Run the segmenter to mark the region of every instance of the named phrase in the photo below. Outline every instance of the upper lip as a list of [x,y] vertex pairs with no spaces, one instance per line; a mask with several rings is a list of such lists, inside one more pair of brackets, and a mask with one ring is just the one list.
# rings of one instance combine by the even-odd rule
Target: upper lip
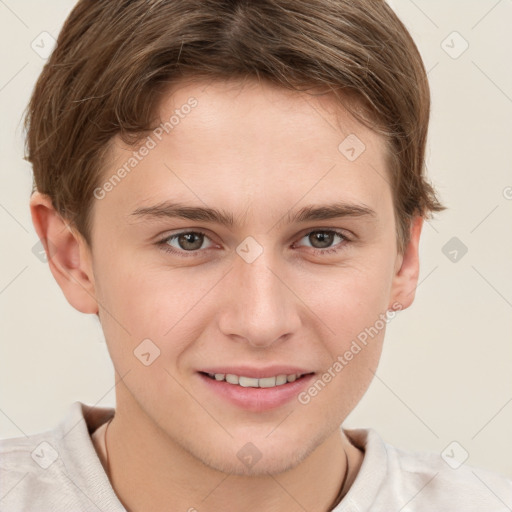
[[285,365],[275,365],[271,366],[258,368],[247,366],[226,366],[205,368],[198,371],[213,374],[230,374],[252,378],[260,378],[271,377],[281,375],[288,375],[314,373],[309,370],[303,368]]

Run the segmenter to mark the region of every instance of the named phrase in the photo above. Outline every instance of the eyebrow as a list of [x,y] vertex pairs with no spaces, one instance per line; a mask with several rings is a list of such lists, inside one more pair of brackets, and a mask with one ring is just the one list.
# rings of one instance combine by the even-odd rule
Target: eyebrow
[[[143,221],[149,221],[161,218],[174,218],[215,223],[229,227],[235,226],[237,222],[232,214],[222,209],[186,205],[169,201],[165,201],[156,205],[140,207],[131,213],[129,217],[134,217]],[[308,205],[295,212],[290,211],[276,224],[290,223],[301,223],[309,221],[318,221],[350,217],[361,217],[365,216],[376,217],[376,212],[364,204],[360,204],[341,202],[336,202],[331,204],[319,205]]]

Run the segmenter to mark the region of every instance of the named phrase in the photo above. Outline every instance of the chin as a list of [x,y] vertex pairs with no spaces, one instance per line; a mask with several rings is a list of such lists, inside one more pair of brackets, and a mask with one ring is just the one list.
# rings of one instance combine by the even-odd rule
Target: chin
[[297,452],[287,452],[277,453],[273,452],[271,456],[266,456],[262,454],[261,459],[254,463],[244,463],[238,458],[236,453],[226,457],[225,453],[215,457],[215,454],[209,454],[206,460],[203,457],[202,462],[212,469],[227,474],[241,476],[252,476],[257,477],[261,476],[276,475],[292,469],[300,464],[306,456]]
[[[326,436],[322,436],[320,432],[316,437],[309,435],[301,440],[288,436],[283,432],[281,436],[276,435],[274,439],[269,439],[267,434],[258,437],[252,436],[253,442],[248,435],[241,439],[226,439],[226,444],[218,443],[214,446],[191,446],[187,447],[189,453],[205,465],[215,470],[226,474],[242,476],[257,476],[276,475],[293,469],[303,462],[322,442]],[[306,444],[303,439],[309,440]]]

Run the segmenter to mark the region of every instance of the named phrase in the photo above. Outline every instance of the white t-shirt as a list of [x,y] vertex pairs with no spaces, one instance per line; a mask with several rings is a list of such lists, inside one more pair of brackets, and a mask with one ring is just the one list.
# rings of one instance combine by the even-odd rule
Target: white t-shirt
[[[111,486],[91,439],[91,434],[114,415],[114,408],[95,407],[76,401],[70,407],[66,415],[54,429],[24,437],[0,440],[0,512],[76,512],[81,511],[126,512]],[[492,472],[463,465],[454,470],[439,454],[407,452],[385,443],[373,429],[344,429],[351,441],[365,452],[359,473],[345,497],[333,511],[342,512],[510,512],[512,508],[512,480]]]

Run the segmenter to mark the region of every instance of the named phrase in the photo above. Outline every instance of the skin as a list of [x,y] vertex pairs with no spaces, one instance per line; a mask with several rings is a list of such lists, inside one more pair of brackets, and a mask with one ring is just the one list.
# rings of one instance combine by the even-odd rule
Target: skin
[[[392,195],[386,176],[384,140],[349,116],[329,95],[312,97],[266,84],[216,81],[212,83],[184,83],[167,93],[159,108],[161,119],[166,120],[192,96],[199,104],[111,191],[93,204],[92,251],[79,234],[56,213],[47,197],[35,192],[30,203],[35,230],[43,241],[50,239],[56,251],[48,255],[50,269],[70,304],[79,311],[99,316],[116,372],[116,413],[107,433],[111,483],[128,511],[159,510],[239,511],[252,509],[255,502],[261,511],[327,511],[340,487],[346,468],[344,451],[349,458],[349,487],[364,458],[339,427],[367,390],[381,355],[384,328],[305,406],[296,399],[261,413],[239,408],[208,390],[196,371],[207,366],[243,364],[260,367],[275,364],[292,364],[322,375],[364,329],[374,325],[380,315],[398,303],[403,310],[413,302],[419,271],[418,246],[423,218],[413,219],[410,240],[403,254],[398,253]],[[137,208],[170,199],[190,205],[216,207],[232,213],[238,224],[230,227],[204,221],[166,218],[143,220],[129,215]],[[307,205],[325,204],[340,200],[372,208],[376,215],[277,224],[285,215]],[[169,235],[201,229],[207,236],[195,244],[196,257],[166,253],[155,243]],[[133,153],[116,137],[112,141],[104,175],[107,180]],[[337,149],[348,134],[356,134],[367,149],[353,162]],[[147,337],[160,349],[160,356],[147,367],[132,352]],[[264,250],[254,262],[248,264],[235,250],[250,235]],[[263,456],[254,466],[246,467],[236,453],[250,441]],[[350,237],[349,241],[335,237],[322,245],[307,233],[336,229]],[[312,250],[337,247],[336,254],[316,255]],[[187,246],[175,239],[171,247],[185,255]]]

